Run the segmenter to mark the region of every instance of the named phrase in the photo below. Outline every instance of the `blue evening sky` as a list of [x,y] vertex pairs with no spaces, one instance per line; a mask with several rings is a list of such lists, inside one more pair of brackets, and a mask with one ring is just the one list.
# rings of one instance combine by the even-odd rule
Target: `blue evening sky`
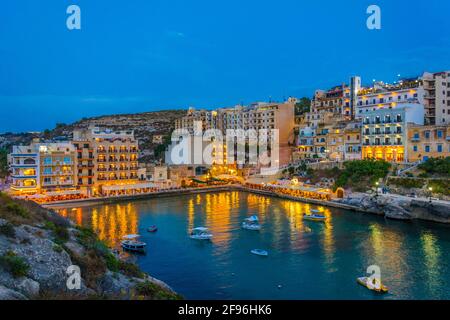
[[[312,96],[315,89],[329,87],[347,81],[352,74],[361,75],[365,84],[375,79],[393,82],[397,75],[414,76],[426,71],[450,70],[450,1],[436,0],[276,0],[205,0],[11,0],[0,3],[0,132],[41,130],[54,127],[57,122],[72,122],[82,117],[105,114],[137,112],[190,107],[215,108],[272,99],[280,100],[288,96]],[[382,10],[382,30],[372,32],[366,28],[366,9],[371,4],[378,4]],[[66,27],[66,9],[71,4],[80,5],[82,15],[82,31],[69,31]]]

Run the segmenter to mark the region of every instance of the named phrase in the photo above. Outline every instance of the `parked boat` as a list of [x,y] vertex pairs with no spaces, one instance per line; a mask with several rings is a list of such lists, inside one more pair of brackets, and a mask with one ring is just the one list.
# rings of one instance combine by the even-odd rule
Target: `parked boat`
[[199,228],[195,228],[191,231],[190,236],[191,239],[200,240],[208,240],[212,239],[213,235],[210,233],[208,228],[202,227],[197,227]]
[[260,249],[254,249],[250,251],[252,252],[251,253],[256,255],[263,256],[268,256],[268,252],[266,250]]
[[311,209],[309,213],[305,213],[303,217],[304,219],[314,221],[324,221],[326,220],[326,216],[323,215],[320,210]]
[[147,230],[149,232],[153,233],[157,231],[158,229],[156,225],[154,225],[150,226]]
[[140,235],[126,235],[121,242],[121,245],[124,250],[135,252],[139,252],[141,253],[145,252],[147,244],[145,242],[139,241]]
[[242,227],[245,229],[250,230],[257,231],[261,230],[261,226],[258,222],[259,220],[257,216],[252,216],[248,218],[242,223]]
[[388,292],[388,288],[384,285],[381,283],[377,283],[375,279],[373,283],[370,283],[370,279],[367,277],[359,277],[361,278],[357,278],[357,282],[361,285],[372,291],[374,291],[380,293],[386,293]]

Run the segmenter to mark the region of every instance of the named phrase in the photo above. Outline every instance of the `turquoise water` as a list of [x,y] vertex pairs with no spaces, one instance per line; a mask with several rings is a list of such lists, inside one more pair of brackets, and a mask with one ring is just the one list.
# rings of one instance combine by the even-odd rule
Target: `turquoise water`
[[[188,299],[450,299],[450,227],[432,223],[391,221],[377,216],[360,214],[343,210],[320,208],[329,217],[326,224],[302,220],[303,212],[318,207],[298,202],[240,192],[222,192],[216,193],[134,201],[117,204],[59,210],[61,214],[69,217],[79,224],[91,227],[112,246],[117,246],[122,235],[138,232],[148,244],[147,255],[137,257],[137,262],[144,271],[164,281]],[[355,278],[366,275],[366,268],[371,265],[379,265],[384,284],[390,288],[390,294],[378,295],[357,284]],[[209,227],[214,235],[213,241],[207,242],[192,240],[188,237],[189,229],[199,226]],[[240,227],[242,222],[247,216],[257,214],[263,227],[259,232],[245,230]],[[254,256],[249,251],[258,247],[269,251],[269,257]],[[154,235],[145,231],[149,225],[157,225],[159,229]]]

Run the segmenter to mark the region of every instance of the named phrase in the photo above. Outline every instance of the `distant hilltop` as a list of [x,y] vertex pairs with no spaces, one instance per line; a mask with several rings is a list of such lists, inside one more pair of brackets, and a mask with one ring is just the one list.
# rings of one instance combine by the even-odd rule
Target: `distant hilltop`
[[140,157],[145,161],[158,160],[159,152],[155,156],[155,150],[162,142],[154,142],[152,137],[157,136],[167,137],[174,128],[175,121],[187,114],[187,110],[165,110],[161,111],[127,114],[108,115],[84,118],[71,124],[57,123],[55,128],[45,130],[41,132],[11,133],[6,133],[0,134],[0,148],[4,148],[8,149],[13,145],[25,145],[30,143],[33,139],[38,138],[44,140],[62,141],[71,139],[73,130],[79,128],[88,128],[89,126],[104,127],[114,130],[134,130],[136,138],[138,139],[141,152]]

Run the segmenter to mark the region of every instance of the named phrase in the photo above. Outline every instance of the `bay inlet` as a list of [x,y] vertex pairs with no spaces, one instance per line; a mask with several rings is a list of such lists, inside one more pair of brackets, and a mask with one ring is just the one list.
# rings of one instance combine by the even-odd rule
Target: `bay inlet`
[[[175,291],[190,299],[450,299],[450,294],[447,289],[450,285],[450,226],[420,221],[408,222],[387,220],[380,216],[357,213],[341,209],[324,207],[290,200],[238,191],[219,192],[127,201],[110,204],[62,208],[57,210],[61,215],[69,218],[79,225],[91,227],[109,246],[119,248],[119,241],[124,235],[139,233],[148,245],[148,254],[136,256],[136,262],[145,272],[169,284]],[[388,295],[377,295],[356,284],[357,277],[366,275],[366,270],[371,264],[380,266],[383,282],[391,289]],[[214,235],[212,242],[201,242],[189,239],[190,229],[200,226],[208,227]],[[258,215],[262,228],[261,232],[241,229],[242,221],[250,215]],[[303,220],[303,214],[312,209],[320,209],[328,218],[326,224]],[[269,251],[269,257],[254,256],[249,251],[257,248]],[[157,233],[148,233],[146,229],[153,224],[159,228]]]

